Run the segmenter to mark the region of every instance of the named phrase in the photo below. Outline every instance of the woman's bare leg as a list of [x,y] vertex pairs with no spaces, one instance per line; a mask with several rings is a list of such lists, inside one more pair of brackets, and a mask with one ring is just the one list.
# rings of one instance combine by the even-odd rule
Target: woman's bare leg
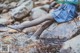
[[50,26],[53,22],[54,21],[48,20],[46,21],[45,21],[41,27],[36,31],[30,39],[35,39],[39,38],[39,37],[44,30]]
[[9,27],[14,29],[17,30],[19,30],[17,29],[21,30],[25,28],[37,25],[45,21],[49,20],[53,20],[53,19],[50,14],[48,14],[46,15],[41,17],[34,20],[28,22],[26,21],[18,25],[9,26]]

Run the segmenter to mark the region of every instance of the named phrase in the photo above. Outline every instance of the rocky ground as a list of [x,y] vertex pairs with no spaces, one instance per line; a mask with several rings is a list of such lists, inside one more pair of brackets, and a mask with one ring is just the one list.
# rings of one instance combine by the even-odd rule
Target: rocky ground
[[[34,33],[42,24],[35,26],[24,29],[22,32],[19,32],[15,30],[11,29],[6,26],[11,25],[16,25],[21,23],[25,21],[30,21],[34,19],[36,19],[41,16],[44,15],[46,15],[48,13],[49,9],[49,3],[45,3],[49,0],[44,0],[44,3],[43,0],[0,0],[0,53],[80,53],[79,48],[80,50],[80,42],[79,44],[80,38],[80,14],[78,11],[78,17],[71,21],[65,23],[57,24],[59,23],[54,23],[41,34],[39,39],[35,41],[31,40],[28,39],[34,34]],[[7,49],[6,51],[6,47],[8,49],[9,47],[9,52]]]

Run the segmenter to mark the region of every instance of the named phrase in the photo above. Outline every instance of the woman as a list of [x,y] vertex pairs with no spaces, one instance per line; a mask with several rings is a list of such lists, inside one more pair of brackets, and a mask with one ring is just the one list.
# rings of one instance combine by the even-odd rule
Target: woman
[[20,31],[24,29],[25,28],[37,25],[44,22],[44,23],[34,34],[37,38],[44,30],[45,29],[48,27],[55,21],[58,23],[67,22],[75,18],[77,15],[76,10],[77,12],[77,4],[73,2],[79,2],[76,0],[69,0],[71,1],[67,0],[59,0],[61,1],[56,1],[62,3],[58,8],[53,11],[52,11],[48,14],[40,17],[40,18],[27,22],[27,21],[22,23],[18,25],[15,25],[9,26],[10,28]]

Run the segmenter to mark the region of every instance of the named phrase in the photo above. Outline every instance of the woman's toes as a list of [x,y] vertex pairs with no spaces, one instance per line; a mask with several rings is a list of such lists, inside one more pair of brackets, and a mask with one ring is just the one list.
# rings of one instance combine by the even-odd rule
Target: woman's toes
[[22,30],[18,27],[20,26],[14,25],[9,25],[8,27],[15,30],[20,31]]
[[17,26],[15,25],[9,25],[8,27],[13,29],[17,29]]

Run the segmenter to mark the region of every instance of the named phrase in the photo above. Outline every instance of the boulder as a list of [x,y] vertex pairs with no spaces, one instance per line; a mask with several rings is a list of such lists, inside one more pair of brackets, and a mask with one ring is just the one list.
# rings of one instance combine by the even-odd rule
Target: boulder
[[65,42],[64,42],[62,47],[60,51],[60,53],[80,53],[80,41],[79,43],[80,39],[80,35],[75,36],[77,37],[72,38],[72,39]]
[[9,11],[11,9],[16,7],[17,6],[17,2],[15,2],[11,1],[11,2],[8,0],[7,0],[3,3],[0,2],[0,13],[5,13]]
[[16,40],[11,36],[9,36],[5,34],[6,36],[2,38],[2,42],[4,42],[6,44],[10,44]]
[[10,12],[9,12],[13,18],[18,19],[20,19],[26,16],[30,11],[33,7],[33,1],[32,0],[28,0],[22,3],[22,4],[17,7],[13,9],[12,8]]
[[0,24],[4,24],[5,25],[10,24],[15,20],[11,19],[11,16],[7,13],[3,14],[1,14],[0,17]]
[[55,23],[54,23],[47,29],[41,34],[41,38],[56,38],[65,39],[63,38],[70,39],[75,33],[76,35],[77,30],[78,31],[80,26],[80,22],[79,18],[75,18],[74,20],[64,23],[59,24]]

